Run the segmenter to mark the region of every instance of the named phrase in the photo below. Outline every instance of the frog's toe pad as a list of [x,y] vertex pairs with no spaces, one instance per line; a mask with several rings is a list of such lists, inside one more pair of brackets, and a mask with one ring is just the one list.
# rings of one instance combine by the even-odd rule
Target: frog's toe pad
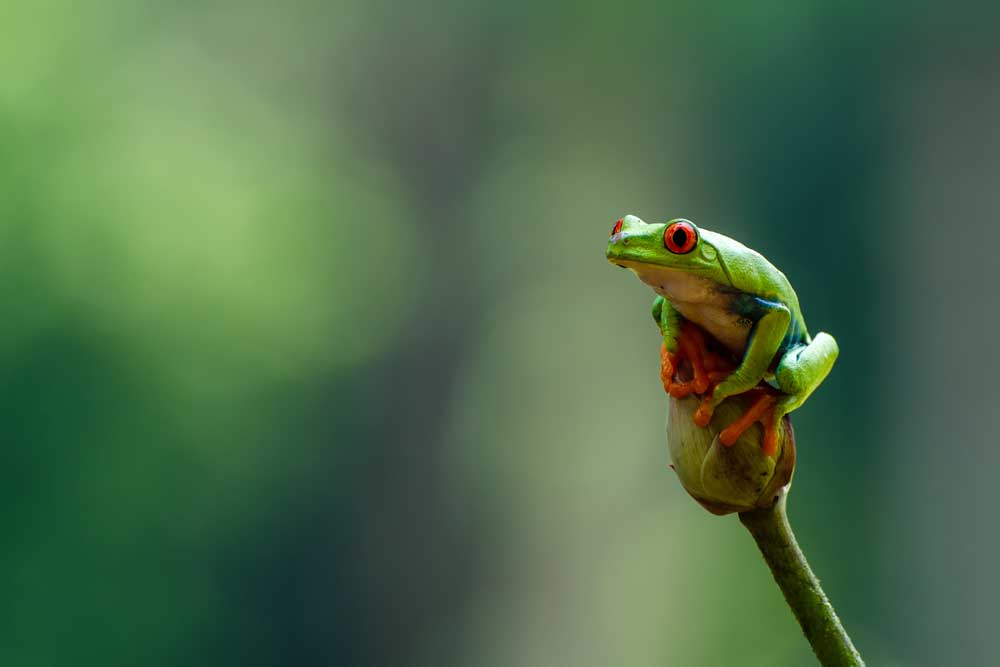
[[701,404],[695,412],[693,416],[693,420],[695,424],[702,428],[707,427],[711,420],[714,410],[714,406],[712,403],[711,395],[703,400]]

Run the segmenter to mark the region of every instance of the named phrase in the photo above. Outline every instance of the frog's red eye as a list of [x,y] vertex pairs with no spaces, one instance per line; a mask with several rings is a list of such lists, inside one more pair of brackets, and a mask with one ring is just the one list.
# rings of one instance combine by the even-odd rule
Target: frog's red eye
[[623,224],[623,219],[619,219],[613,227],[611,234],[613,236],[621,232]]
[[678,221],[667,226],[664,232],[664,246],[673,253],[678,254],[685,254],[693,250],[697,242],[697,233],[694,227],[690,222],[684,221]]

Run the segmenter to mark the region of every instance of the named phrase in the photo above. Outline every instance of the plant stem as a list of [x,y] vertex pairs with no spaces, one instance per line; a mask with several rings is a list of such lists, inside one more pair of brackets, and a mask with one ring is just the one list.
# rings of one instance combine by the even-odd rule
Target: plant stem
[[864,662],[847,634],[797,543],[788,520],[786,510],[787,493],[783,492],[773,506],[740,513],[740,520],[751,533],[802,630],[823,667],[864,667]]

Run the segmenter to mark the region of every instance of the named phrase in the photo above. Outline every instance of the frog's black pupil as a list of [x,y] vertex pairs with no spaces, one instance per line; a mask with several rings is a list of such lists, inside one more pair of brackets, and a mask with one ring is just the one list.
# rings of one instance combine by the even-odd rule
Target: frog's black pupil
[[687,238],[687,231],[683,227],[679,227],[674,230],[672,235],[672,239],[675,245],[679,248],[683,248],[686,242]]

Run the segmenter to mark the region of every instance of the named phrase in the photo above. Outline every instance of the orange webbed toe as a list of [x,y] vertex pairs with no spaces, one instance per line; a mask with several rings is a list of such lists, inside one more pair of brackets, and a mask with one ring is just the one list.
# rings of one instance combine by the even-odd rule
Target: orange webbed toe
[[747,429],[758,421],[762,421],[766,424],[770,422],[769,413],[775,401],[774,396],[765,393],[756,399],[741,417],[731,424],[720,433],[720,442],[726,446],[732,446]]
[[660,376],[665,392],[670,393],[673,382],[673,378],[676,366],[674,356],[667,348],[666,343],[662,343],[660,353],[661,363]]
[[694,414],[693,419],[696,424],[700,427],[707,427],[710,422],[714,412],[714,407],[712,404],[712,397],[710,396],[704,398],[701,404]]
[[685,356],[691,364],[693,377],[692,382],[695,394],[703,394],[708,390],[710,382],[706,370],[705,360],[708,354],[704,335],[698,327],[686,322],[682,327],[678,343]]

